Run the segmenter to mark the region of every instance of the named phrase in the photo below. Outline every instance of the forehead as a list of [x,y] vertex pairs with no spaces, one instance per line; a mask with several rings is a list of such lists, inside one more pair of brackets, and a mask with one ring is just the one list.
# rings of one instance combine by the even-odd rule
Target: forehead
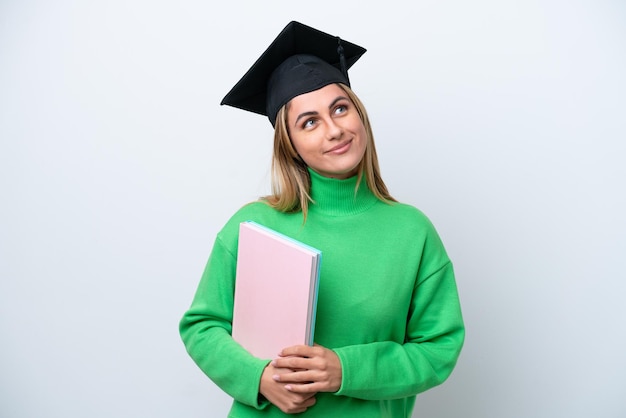
[[291,100],[288,105],[288,114],[299,114],[303,112],[312,112],[319,111],[319,108],[328,108],[337,98],[342,97],[348,98],[348,96],[343,89],[336,84],[331,84],[311,92],[302,94],[292,99]]

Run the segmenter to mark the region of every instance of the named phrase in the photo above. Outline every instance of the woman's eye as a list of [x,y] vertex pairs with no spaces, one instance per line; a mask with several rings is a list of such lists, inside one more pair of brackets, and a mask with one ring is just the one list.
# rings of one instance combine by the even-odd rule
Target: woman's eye
[[314,119],[309,119],[304,122],[303,127],[305,129],[309,128],[313,126],[315,122]]
[[340,105],[335,108],[335,114],[339,114],[343,113],[347,110],[347,106],[345,105]]

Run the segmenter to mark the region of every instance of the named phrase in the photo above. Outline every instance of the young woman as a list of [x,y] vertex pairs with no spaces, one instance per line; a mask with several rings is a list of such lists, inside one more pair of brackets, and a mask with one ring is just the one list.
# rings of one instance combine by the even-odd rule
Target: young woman
[[[274,126],[273,194],[238,210],[218,234],[193,302],[180,324],[181,335],[192,358],[211,379],[234,399],[229,417],[279,417],[299,412],[308,417],[410,417],[417,394],[443,382],[451,374],[464,341],[464,328],[452,265],[432,224],[417,208],[393,200],[380,175],[370,123],[363,105],[350,88],[346,70],[366,51],[362,48],[296,22],[289,24],[222,103],[267,115]],[[287,346],[273,359],[258,359],[231,338],[239,224],[250,219],[321,250],[324,258],[320,277],[314,346]]]

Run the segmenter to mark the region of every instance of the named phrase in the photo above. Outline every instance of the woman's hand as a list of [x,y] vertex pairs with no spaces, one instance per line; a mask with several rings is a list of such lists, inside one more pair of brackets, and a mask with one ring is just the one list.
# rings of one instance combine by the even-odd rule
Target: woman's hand
[[315,396],[315,392],[299,393],[287,390],[284,384],[279,383],[279,376],[293,372],[287,369],[281,369],[269,364],[264,370],[261,379],[259,391],[267,400],[276,406],[285,413],[290,414],[300,413],[305,411],[316,402]]
[[298,345],[283,349],[279,357],[270,363],[273,367],[290,370],[283,373],[275,374],[272,378],[277,382],[282,383],[287,391],[296,394],[314,394],[318,392],[337,392],[341,386],[342,380],[342,370],[340,360],[334,351],[318,345],[312,347],[305,345]]

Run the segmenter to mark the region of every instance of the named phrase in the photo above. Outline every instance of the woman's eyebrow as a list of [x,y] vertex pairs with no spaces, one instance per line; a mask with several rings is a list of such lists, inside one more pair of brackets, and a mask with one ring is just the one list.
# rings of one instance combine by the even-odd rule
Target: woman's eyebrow
[[345,99],[346,100],[350,100],[347,97],[343,96],[338,96],[337,98],[333,100],[329,106],[329,109],[332,109],[336,104],[338,102]]
[[309,112],[304,112],[299,115],[294,123],[294,127],[296,127],[298,123],[299,120],[304,117],[317,115],[318,113],[319,112],[311,111],[307,111]]

